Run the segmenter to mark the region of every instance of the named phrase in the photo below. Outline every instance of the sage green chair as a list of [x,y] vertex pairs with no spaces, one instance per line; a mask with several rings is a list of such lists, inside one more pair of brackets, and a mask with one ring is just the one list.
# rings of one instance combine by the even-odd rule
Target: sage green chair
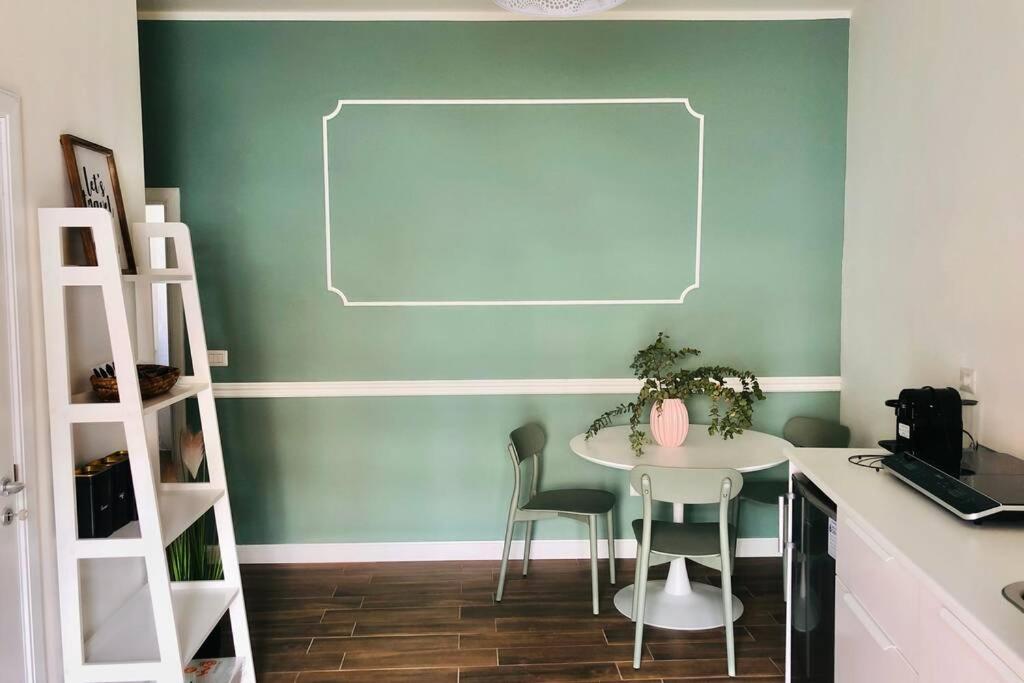
[[[743,487],[743,476],[734,469],[709,469],[638,466],[632,470],[630,478],[633,488],[641,493],[643,504],[643,518],[632,521],[633,530],[638,542],[632,618],[636,622],[633,667],[639,670],[641,661],[648,572],[650,567],[680,557],[691,558],[706,566],[720,570],[729,675],[735,677],[735,651],[731,581],[737,534],[735,522],[736,500]],[[718,504],[718,521],[702,523],[679,523],[652,519],[652,505],[654,501],[687,504]]]
[[[615,585],[614,530],[613,510],[616,500],[614,494],[603,490],[585,489],[567,489],[538,492],[540,457],[546,444],[546,434],[539,424],[529,423],[510,432],[508,450],[514,469],[514,486],[508,514],[496,601],[502,600],[514,525],[519,522],[526,522],[522,575],[527,576],[534,521],[560,517],[569,518],[589,526],[593,614],[599,614],[597,530],[598,516],[606,516],[610,581]],[[531,465],[531,478],[526,503],[520,503],[523,486],[523,465],[528,461]]]
[[[847,448],[850,442],[850,428],[836,422],[818,418],[797,416],[789,419],[783,428],[783,438],[798,447],[829,448]],[[788,481],[746,481],[741,499],[768,505],[779,505],[780,535],[780,545],[782,540],[781,529],[784,512],[785,497],[788,492]]]

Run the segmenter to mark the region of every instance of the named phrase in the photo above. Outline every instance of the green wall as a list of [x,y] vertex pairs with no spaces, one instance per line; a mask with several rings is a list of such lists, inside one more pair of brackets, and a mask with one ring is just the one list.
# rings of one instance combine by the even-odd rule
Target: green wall
[[[705,351],[706,360],[748,367],[763,376],[838,375],[846,100],[847,22],[483,22],[479,23],[140,22],[147,186],[181,188],[182,214],[193,232],[209,346],[230,349],[231,367],[214,369],[216,381],[274,381],[598,377],[625,377],[632,353],[661,330]],[[325,286],[321,118],[342,98],[547,98],[687,97],[706,120],[701,286],[680,306],[405,308],[346,308]],[[545,420],[552,438],[545,484],[604,485],[625,493],[625,478],[567,454],[566,441],[621,396],[505,397],[458,398],[231,399],[218,402],[239,540],[243,543],[499,539],[511,475],[504,449],[506,432],[528,417]],[[837,394],[774,394],[758,406],[757,428],[776,433],[794,413],[838,417]],[[775,511],[744,510],[743,535],[773,536]],[[622,258],[630,267],[651,263],[660,247],[640,234]],[[540,537],[579,537],[569,522],[538,525]],[[629,500],[623,518],[636,512]]]

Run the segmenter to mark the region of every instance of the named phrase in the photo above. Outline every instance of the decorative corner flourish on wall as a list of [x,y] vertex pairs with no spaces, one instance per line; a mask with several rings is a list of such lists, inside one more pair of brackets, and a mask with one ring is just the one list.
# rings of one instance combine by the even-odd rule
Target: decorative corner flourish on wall
[[[326,280],[327,290],[337,295],[345,306],[358,307],[429,307],[452,306],[532,306],[681,304],[689,293],[700,287],[701,235],[702,213],[704,145],[704,115],[694,110],[687,98],[592,98],[583,99],[339,99],[334,109],[322,118]],[[525,300],[446,300],[424,301],[395,300],[385,301],[356,301],[349,298],[342,289],[334,285],[332,273],[330,183],[328,144],[328,122],[338,116],[345,106],[375,105],[380,106],[483,106],[506,105],[518,106],[541,105],[648,105],[653,104],[679,104],[698,122],[695,263],[693,282],[687,285],[677,298],[627,299]]]

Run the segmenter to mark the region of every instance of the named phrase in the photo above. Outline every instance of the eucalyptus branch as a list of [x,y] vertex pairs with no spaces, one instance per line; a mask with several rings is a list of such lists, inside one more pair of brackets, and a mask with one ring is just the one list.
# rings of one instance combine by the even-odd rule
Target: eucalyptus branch
[[[696,357],[701,353],[698,349],[687,347],[673,349],[668,345],[669,335],[660,332],[657,339],[651,344],[637,352],[630,366],[636,376],[642,383],[636,400],[622,404],[598,417],[591,425],[586,434],[588,440],[604,428],[611,426],[615,417],[629,413],[631,448],[639,457],[647,440],[640,427],[644,410],[649,407],[660,410],[664,399],[684,399],[698,395],[706,395],[710,400],[708,434],[717,434],[726,439],[732,438],[751,426],[755,401],[765,400],[756,376],[752,372],[727,366],[711,365],[688,370],[679,367],[680,363],[690,357]],[[739,385],[738,390],[729,384],[729,380]]]

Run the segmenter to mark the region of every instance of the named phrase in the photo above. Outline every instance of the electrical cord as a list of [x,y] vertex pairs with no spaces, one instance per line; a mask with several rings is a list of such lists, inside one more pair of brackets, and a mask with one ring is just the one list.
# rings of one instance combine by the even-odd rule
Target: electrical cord
[[872,470],[877,472],[883,469],[881,462],[886,455],[870,454],[853,455],[848,457],[848,462],[854,465]]

